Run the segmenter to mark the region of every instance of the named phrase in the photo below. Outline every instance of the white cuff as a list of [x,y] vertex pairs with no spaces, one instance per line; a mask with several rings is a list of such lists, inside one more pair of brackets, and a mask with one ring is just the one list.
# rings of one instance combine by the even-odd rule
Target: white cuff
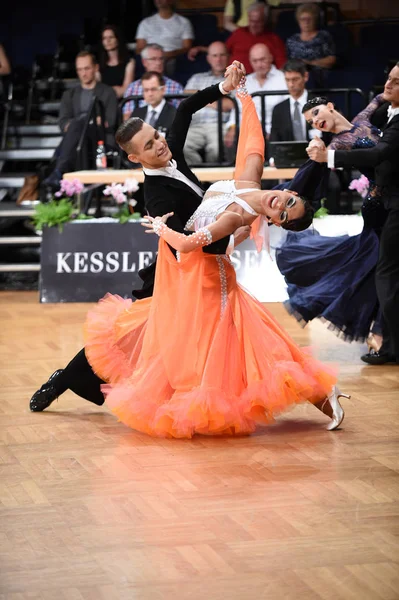
[[227,246],[226,253],[227,255],[231,255],[234,251],[235,247],[234,238],[234,234],[230,235],[228,247]]
[[224,90],[223,85],[224,81],[221,81],[219,84],[219,88],[220,92],[224,95],[228,95],[230,92]]
[[332,169],[335,168],[335,158],[334,160],[335,155],[335,151],[333,150],[329,150],[327,151],[328,155],[328,160],[327,162],[328,168]]

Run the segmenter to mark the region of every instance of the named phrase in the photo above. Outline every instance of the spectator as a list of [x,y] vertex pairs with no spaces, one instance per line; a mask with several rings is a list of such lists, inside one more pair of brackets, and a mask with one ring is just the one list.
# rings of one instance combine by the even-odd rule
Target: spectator
[[[205,162],[217,162],[219,157],[218,120],[218,103],[216,102],[200,110],[193,115],[191,124],[188,132],[184,149],[184,153],[186,160],[189,165]],[[186,85],[185,92],[192,93],[218,83],[223,80],[225,70],[228,64],[229,55],[226,47],[223,42],[215,42],[209,45],[207,56],[207,60],[211,68],[210,71],[195,74],[188,81]],[[224,124],[228,120],[230,112],[233,106],[231,100],[225,97],[222,101],[222,120]]]
[[4,92],[4,89],[2,80],[3,76],[8,76],[11,72],[11,66],[4,48],[0,43],[0,100]]
[[273,110],[270,136],[269,141],[309,141],[315,136],[313,131],[307,123],[302,111],[303,107],[309,99],[306,87],[309,76],[306,66],[302,61],[291,59],[283,66],[283,71],[289,94],[289,98],[277,104]]
[[253,4],[253,0],[227,0],[225,6],[224,10],[223,25],[225,30],[232,32],[241,27],[248,27],[248,15],[247,11],[249,6]]
[[[272,91],[287,90],[287,85],[285,79],[284,74],[273,65],[273,56],[268,47],[264,44],[257,44],[250,49],[249,57],[253,71],[246,79],[246,87],[250,95],[262,91]],[[266,134],[269,134],[271,129],[272,113],[274,106],[286,98],[286,94],[280,95],[266,96],[265,101],[265,128]],[[229,148],[232,147],[235,137],[235,111],[231,111],[230,117],[226,127],[225,145]],[[255,97],[254,99],[259,118],[261,119],[261,101],[260,97]]]
[[[154,43],[146,46],[141,54],[143,64],[145,71],[155,71],[162,75],[164,75],[164,54],[162,46]],[[181,84],[165,76],[164,77],[165,85],[165,95],[172,94],[183,94],[183,88]],[[129,85],[124,94],[125,98],[135,95],[138,96],[143,96],[143,91],[141,79],[138,79]],[[123,109],[123,120],[126,121],[130,116],[134,108],[134,101],[129,101],[124,104]],[[174,99],[171,103],[177,108],[179,101]],[[141,99],[139,106],[145,106],[145,101]]]
[[246,69],[247,73],[251,73],[253,69],[249,56],[250,49],[256,44],[265,44],[270,50],[277,68],[281,69],[286,61],[286,56],[284,44],[278,35],[268,30],[266,24],[269,9],[268,6],[260,2],[249,5],[248,11],[248,26],[240,28],[233,32],[226,42],[227,49],[229,50],[232,60],[237,60],[243,63]]
[[165,136],[166,136],[173,122],[177,109],[164,99],[165,91],[165,83],[164,79],[159,73],[150,71],[143,74],[142,79],[142,83],[144,100],[147,106],[140,107],[136,107],[131,116],[132,117],[138,117],[153,127]]
[[318,30],[318,23],[320,15],[319,7],[316,4],[309,3],[298,6],[296,13],[296,18],[301,32],[296,34],[287,39],[287,50],[288,58],[300,59],[306,64],[313,75],[315,85],[325,85],[325,80],[326,70],[332,68],[336,62],[335,47],[332,37],[327,31],[322,30]]
[[102,43],[100,51],[98,79],[113,88],[118,98],[122,97],[129,84],[134,80],[135,66],[134,58],[130,58],[128,50],[123,40],[120,30],[115,25],[105,25],[102,29],[101,35],[102,39]]
[[136,53],[141,53],[145,46],[152,43],[159,43],[163,48],[166,62],[165,69],[168,75],[173,75],[175,68],[175,61],[176,57],[187,52],[191,48],[194,37],[193,27],[188,19],[175,13],[173,5],[173,0],[155,0],[155,5],[158,11],[155,15],[145,18],[139,23],[136,35]]
[[[77,86],[65,91],[62,97],[59,116],[59,123],[63,139],[55,154],[57,158],[55,168],[51,174],[43,182],[43,186],[57,188],[64,172],[76,170],[76,150],[82,131],[82,127],[87,115],[94,97],[99,101],[100,110],[104,115],[104,137],[109,146],[114,146],[114,132],[117,115],[117,98],[113,88],[96,80],[98,65],[94,56],[89,51],[81,51],[76,58],[76,71],[80,82]],[[97,116],[97,126],[93,120],[88,129],[88,136],[95,145],[97,141],[97,127],[101,122],[101,117]]]

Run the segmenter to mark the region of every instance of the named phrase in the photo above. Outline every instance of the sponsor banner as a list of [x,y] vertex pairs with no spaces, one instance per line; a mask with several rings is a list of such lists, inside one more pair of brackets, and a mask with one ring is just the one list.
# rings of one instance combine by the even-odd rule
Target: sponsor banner
[[[139,270],[149,265],[156,257],[158,241],[158,236],[146,234],[140,223],[132,222],[123,224],[98,220],[93,222],[83,221],[65,224],[62,233],[56,227],[44,228],[41,252],[40,299],[42,303],[70,302],[95,302],[109,292],[130,298],[132,289],[141,289],[142,282],[138,275]],[[252,241],[247,240],[234,251],[232,259],[237,272],[238,281],[261,301],[280,301],[286,298],[284,281],[266,251],[258,254]]]

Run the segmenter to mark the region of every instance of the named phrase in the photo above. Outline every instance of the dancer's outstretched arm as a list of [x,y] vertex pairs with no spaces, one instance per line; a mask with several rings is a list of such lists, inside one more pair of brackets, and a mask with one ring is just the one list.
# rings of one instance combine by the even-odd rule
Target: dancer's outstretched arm
[[167,219],[174,215],[170,212],[162,217],[151,218],[153,217],[146,217],[149,222],[141,224],[146,228],[146,233],[155,233],[161,237],[178,252],[187,253],[195,250],[202,246],[206,246],[210,244],[234,233],[242,224],[242,217],[238,214],[231,212],[226,212],[220,216],[218,220],[190,235],[185,235],[172,230],[166,224]]

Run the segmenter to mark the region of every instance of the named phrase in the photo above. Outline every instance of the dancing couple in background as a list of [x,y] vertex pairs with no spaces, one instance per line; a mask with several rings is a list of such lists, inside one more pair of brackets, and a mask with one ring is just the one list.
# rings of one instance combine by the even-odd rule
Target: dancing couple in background
[[[371,184],[361,209],[365,225],[360,235],[353,236],[343,235],[335,237],[320,236],[314,229],[299,233],[289,233],[281,248],[276,250],[277,264],[286,281],[289,299],[284,305],[299,321],[305,324],[318,316],[328,322],[331,328],[347,341],[363,341],[367,338],[372,358],[382,345],[382,316],[379,306],[375,281],[375,271],[378,259],[380,234],[387,215],[379,189],[375,184],[374,169],[358,166]],[[328,148],[332,150],[345,150],[374,147],[380,139],[380,130],[370,123],[374,114],[384,102],[384,95],[380,94],[360,113],[350,123],[326,98],[316,97],[307,102],[302,110],[308,123],[319,131],[333,133],[334,137]],[[325,148],[323,140],[318,139],[310,141],[309,148]],[[369,359],[370,353],[361,357],[366,363]],[[324,177],[329,176],[326,163]]]
[[382,211],[379,253],[375,277],[378,299],[381,306],[383,342],[379,350],[362,357],[369,364],[380,365],[392,363],[399,364],[399,256],[398,248],[399,228],[399,67],[399,62],[390,70],[384,89],[384,99],[390,103],[387,114],[388,120],[382,131],[377,143],[374,147],[354,149],[349,151],[339,149],[335,150],[317,147],[309,148],[308,153],[311,159],[328,164],[328,168],[343,167],[352,167],[374,169],[374,181],[375,185],[374,198],[380,198],[380,206],[376,205],[379,220]]

